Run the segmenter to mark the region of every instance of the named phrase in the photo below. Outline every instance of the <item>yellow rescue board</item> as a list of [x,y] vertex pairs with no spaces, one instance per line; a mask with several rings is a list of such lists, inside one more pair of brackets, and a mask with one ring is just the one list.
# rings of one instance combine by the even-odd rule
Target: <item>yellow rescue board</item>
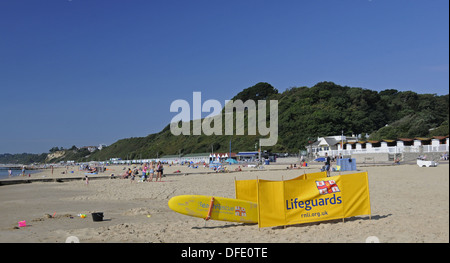
[[[243,200],[219,197],[214,197],[214,199],[209,219],[214,220],[249,223],[258,223],[258,218],[257,203]],[[205,219],[207,218],[210,210],[211,196],[193,195],[182,195],[174,197],[169,200],[168,205],[173,211],[186,215]]]

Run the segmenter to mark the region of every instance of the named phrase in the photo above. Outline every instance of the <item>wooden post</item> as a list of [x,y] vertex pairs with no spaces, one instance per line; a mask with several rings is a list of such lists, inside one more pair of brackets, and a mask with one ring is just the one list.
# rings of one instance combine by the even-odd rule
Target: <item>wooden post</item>
[[369,218],[371,221],[371,214],[370,199],[370,194],[369,185],[368,172],[366,168],[366,179],[367,189],[369,193],[368,198],[369,203],[369,207],[370,211]]
[[235,190],[235,199],[239,199],[237,197],[237,185],[236,176],[234,176]]
[[258,229],[260,232],[260,209],[259,194],[259,180],[258,176],[256,176],[257,184],[257,206],[258,210],[257,208],[258,222]]
[[[283,200],[285,200],[285,193],[284,184],[285,184],[284,180],[284,176],[282,174],[283,189]],[[284,211],[284,212],[285,224],[286,222],[286,211]],[[286,229],[287,227],[288,226],[284,225],[283,228]]]

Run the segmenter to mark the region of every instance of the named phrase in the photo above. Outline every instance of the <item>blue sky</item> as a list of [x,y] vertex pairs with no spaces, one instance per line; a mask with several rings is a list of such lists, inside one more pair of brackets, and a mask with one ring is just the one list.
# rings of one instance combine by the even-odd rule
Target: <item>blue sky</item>
[[176,113],[170,113],[169,108],[172,101],[182,98],[192,103],[192,91],[202,91],[202,100],[215,99],[223,103],[242,90],[259,82],[268,82],[281,92],[293,86],[311,86],[322,81],[332,81],[338,84],[375,90],[394,89],[442,95],[449,94],[449,0],[285,0],[281,1],[229,0],[162,0],[158,1],[142,0],[0,0],[0,153],[46,152],[54,146],[63,147],[110,144],[122,138],[144,136],[162,130]]

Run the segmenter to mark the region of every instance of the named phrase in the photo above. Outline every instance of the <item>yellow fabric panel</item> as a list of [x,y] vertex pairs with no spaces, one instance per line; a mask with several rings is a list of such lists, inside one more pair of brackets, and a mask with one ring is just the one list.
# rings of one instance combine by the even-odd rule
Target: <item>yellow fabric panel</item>
[[370,202],[367,173],[357,173],[316,179],[300,180],[296,178],[286,181],[275,181],[259,180],[257,187],[259,219],[259,227],[266,227],[313,222],[370,214]]
[[257,180],[238,180],[240,181],[235,181],[235,191],[236,199],[244,200],[253,202],[257,203]]
[[343,200],[345,213],[345,217],[350,217],[360,215],[367,215],[371,214],[370,205],[370,200],[368,184],[368,175],[365,171],[364,173],[360,173],[341,175],[341,178],[343,182],[344,190]]
[[284,199],[283,195],[284,189],[283,190],[284,181],[276,181],[258,180],[258,200],[259,222],[259,227],[266,227],[283,225],[285,221],[285,213],[283,203]]
[[306,174],[306,178],[307,180],[320,178],[327,177],[327,173],[325,170],[324,172],[308,173]]
[[301,175],[292,179],[287,180],[285,181],[298,180],[305,180],[306,178],[306,174],[302,174],[304,175]]
[[[315,180],[306,180],[304,181],[286,182],[285,185],[286,219],[286,224],[294,224],[328,220],[339,218],[343,217],[344,213],[342,205],[342,192],[336,192],[321,194],[318,188]],[[332,177],[334,179],[326,178],[322,178],[317,181],[325,181],[334,180],[339,187],[339,178]]]

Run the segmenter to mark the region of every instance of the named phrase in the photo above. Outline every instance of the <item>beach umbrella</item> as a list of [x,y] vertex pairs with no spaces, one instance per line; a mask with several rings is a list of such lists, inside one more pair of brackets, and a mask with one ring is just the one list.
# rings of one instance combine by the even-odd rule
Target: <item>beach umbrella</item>
[[231,158],[228,158],[226,161],[227,163],[232,164],[236,164],[239,163],[235,160]]

